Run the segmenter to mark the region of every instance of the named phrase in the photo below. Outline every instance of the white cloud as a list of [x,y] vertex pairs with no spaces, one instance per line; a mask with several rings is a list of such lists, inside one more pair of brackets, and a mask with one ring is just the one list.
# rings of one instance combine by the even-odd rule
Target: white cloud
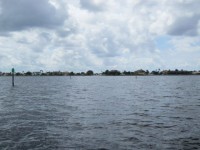
[[63,13],[63,11],[57,9],[47,0],[41,0],[43,1],[37,0],[22,0],[18,1],[8,0],[1,0],[0,7],[1,7],[0,20],[0,32],[6,32],[22,30],[29,28],[36,27],[50,28],[58,26],[62,24],[66,16],[67,15]]

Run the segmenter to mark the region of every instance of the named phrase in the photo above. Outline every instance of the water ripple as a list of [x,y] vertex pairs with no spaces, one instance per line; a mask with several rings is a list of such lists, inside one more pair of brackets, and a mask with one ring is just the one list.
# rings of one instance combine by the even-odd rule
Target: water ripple
[[66,77],[16,77],[16,85],[14,88],[9,86],[10,78],[1,76],[0,81],[1,85],[0,90],[0,149],[8,150],[23,149],[30,149],[39,150],[48,149],[70,150],[79,149],[102,150],[108,150],[112,149],[116,150],[149,149],[200,149],[200,115],[200,105],[199,92],[200,82],[199,77],[187,76],[172,77],[164,76],[165,77],[138,77],[137,79],[133,77],[74,77],[70,78]]

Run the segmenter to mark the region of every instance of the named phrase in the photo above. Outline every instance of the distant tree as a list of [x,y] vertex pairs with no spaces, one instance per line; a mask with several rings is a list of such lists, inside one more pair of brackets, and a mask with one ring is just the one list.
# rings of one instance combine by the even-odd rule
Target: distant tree
[[47,74],[46,73],[42,73],[41,76],[46,76]]
[[131,72],[129,71],[127,71],[127,75],[131,75]]
[[121,75],[121,72],[117,70],[110,70],[112,71],[107,70],[101,74],[105,75],[109,75],[114,76]]
[[111,70],[110,72],[109,70],[109,75],[113,75],[118,76],[116,75],[121,75],[121,72],[117,70]]
[[22,75],[19,71],[18,73],[17,71],[16,76],[18,76]]
[[156,69],[156,71],[152,71],[151,74],[155,75],[159,75],[159,73]]
[[76,73],[76,75],[80,76],[82,74],[80,73]]
[[134,71],[134,75],[145,75],[146,73],[147,72],[142,69],[141,69],[139,70]]
[[94,74],[92,70],[88,70],[86,73],[86,75],[90,75],[89,76]]
[[81,75],[84,76],[85,74],[85,72],[81,72]]
[[32,74],[33,73],[29,71],[24,74],[27,76],[31,76]]
[[121,73],[124,75],[131,75],[131,72],[129,71],[125,71]]
[[109,70],[104,71],[106,72],[102,72],[102,75],[109,75]]
[[127,71],[123,71],[122,73],[123,75],[127,75]]
[[105,75],[109,75],[109,70],[106,70],[105,73]]
[[70,72],[69,75],[71,76],[75,75],[74,72]]

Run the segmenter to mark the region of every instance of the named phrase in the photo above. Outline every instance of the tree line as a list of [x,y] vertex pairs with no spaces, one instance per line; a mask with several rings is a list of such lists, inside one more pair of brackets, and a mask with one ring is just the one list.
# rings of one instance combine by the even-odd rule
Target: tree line
[[[18,76],[90,76],[95,75],[112,76],[137,76],[154,75],[200,75],[200,69],[199,71],[195,71],[179,70],[178,69],[172,70],[162,70],[162,71],[159,69],[151,71],[151,72],[148,70],[139,69],[141,70],[132,71],[128,71],[110,70],[106,70],[100,73],[95,73],[91,70],[89,70],[85,72],[69,72],[55,71],[49,72],[51,71],[45,72],[44,72],[41,70],[37,72],[33,72],[29,71],[25,72],[16,72],[15,75]],[[13,75],[9,72],[10,73],[6,73],[0,72],[0,76],[9,76]]]

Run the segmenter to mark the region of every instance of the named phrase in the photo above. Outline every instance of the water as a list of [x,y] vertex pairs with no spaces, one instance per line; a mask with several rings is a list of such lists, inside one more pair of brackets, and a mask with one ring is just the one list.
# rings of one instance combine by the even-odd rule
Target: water
[[0,77],[0,149],[9,150],[13,150],[17,149],[22,150],[32,149],[36,150],[51,149],[69,150],[78,149],[111,149],[115,150],[122,149],[171,149],[200,149],[200,76],[151,76],[147,77],[111,77],[72,77],[71,79],[68,77],[16,77],[16,87],[11,87],[11,77]]

